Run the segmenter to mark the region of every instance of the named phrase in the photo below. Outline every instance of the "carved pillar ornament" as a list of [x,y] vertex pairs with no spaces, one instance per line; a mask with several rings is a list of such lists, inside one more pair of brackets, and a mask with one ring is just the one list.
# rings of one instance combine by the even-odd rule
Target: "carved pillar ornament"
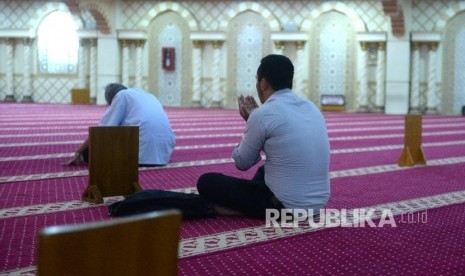
[[97,88],[97,39],[91,39],[90,42],[90,85],[89,83],[90,88],[90,92],[91,102],[94,103],[96,102]]
[[281,41],[276,40],[275,42],[274,40],[274,53],[280,55],[284,54],[283,53],[284,47],[284,43]]
[[87,87],[86,78],[86,73],[87,75],[86,68],[86,62],[88,59],[86,48],[89,44],[84,39],[80,39],[80,44],[78,56],[78,76],[77,87],[82,89]]
[[212,67],[213,77],[212,87],[213,93],[213,101],[212,105],[215,107],[220,107],[221,105],[221,94],[220,73],[220,59],[221,47],[223,43],[223,41],[214,41],[212,42],[213,50],[213,69]]
[[201,106],[201,89],[202,67],[202,58],[201,60],[202,52],[202,42],[194,39],[193,43],[192,62],[193,60],[192,76],[193,80],[192,87],[193,91],[192,100],[192,106],[197,107]]
[[385,59],[386,61],[385,54],[385,43],[383,42],[379,42],[377,52],[378,50],[377,56],[376,79],[376,90],[375,107],[375,111],[378,112],[383,112],[384,110],[385,84],[385,72],[386,64]]
[[433,42],[428,45],[429,47],[429,52],[428,75],[428,79],[427,102],[427,113],[432,114],[436,114],[437,112],[438,101],[436,93],[436,78],[437,80],[436,71],[436,52],[438,44],[437,42]]
[[367,73],[368,59],[368,50],[367,52],[368,47],[367,42],[361,42],[361,47],[362,53],[359,61],[360,69],[360,75],[359,84],[360,84],[358,101],[359,103],[359,112],[367,112],[368,110],[368,77]]
[[32,96],[33,89],[32,88],[31,67],[31,41],[33,41],[29,38],[24,38],[23,41],[24,51],[23,49],[24,58],[24,62],[23,69],[24,67],[23,82],[23,93],[22,102],[31,102],[33,101]]
[[7,38],[3,40],[6,48],[6,62],[5,60],[6,68],[5,78],[6,82],[6,88],[5,92],[6,96],[4,100],[4,101],[9,102],[13,102],[15,101],[14,90],[14,78],[13,74],[14,68],[14,55],[13,42],[11,39]]
[[121,76],[121,80],[124,86],[130,86],[129,81],[129,45],[130,43],[126,40],[122,40],[121,43],[122,49],[122,53]]
[[136,52],[135,71],[135,86],[140,88],[143,89],[143,85],[142,81],[143,77],[143,47],[146,41],[142,40],[136,40],[135,42]]
[[296,94],[302,97],[306,98],[307,92],[304,83],[304,66],[305,62],[304,57],[304,51],[305,41],[297,41],[296,44],[297,53],[296,54],[296,63],[295,78],[295,82],[296,86],[294,90]]
[[420,103],[420,42],[414,42],[412,46],[412,78],[411,82],[410,101],[410,113],[415,114],[420,113],[419,107]]

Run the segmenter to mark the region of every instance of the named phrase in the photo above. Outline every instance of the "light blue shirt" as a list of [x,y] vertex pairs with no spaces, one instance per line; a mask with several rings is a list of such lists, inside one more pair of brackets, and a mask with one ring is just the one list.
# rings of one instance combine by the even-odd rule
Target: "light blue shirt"
[[263,149],[266,156],[265,165],[265,183],[286,208],[292,208],[313,209],[318,211],[326,206],[330,193],[329,167],[330,157],[330,146],[325,121],[320,111],[312,102],[299,98],[289,89],[283,89],[273,93],[262,106],[258,108],[249,116],[241,142],[231,154],[237,167],[242,170],[247,170],[261,160],[260,154]]
[[139,89],[130,88],[125,90],[119,91],[113,99],[111,104],[100,121],[99,126],[139,126],[139,164],[164,165],[168,163],[175,145],[175,136],[172,130],[167,116],[161,104],[154,95]]

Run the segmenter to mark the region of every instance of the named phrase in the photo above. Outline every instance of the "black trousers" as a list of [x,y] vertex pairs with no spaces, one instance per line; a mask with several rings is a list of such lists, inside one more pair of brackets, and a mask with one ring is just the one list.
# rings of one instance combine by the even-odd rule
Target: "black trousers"
[[265,218],[266,214],[266,209],[280,209],[284,208],[267,186],[264,180],[264,168],[262,165],[251,180],[243,179],[222,174],[223,173],[207,173],[200,176],[197,183],[197,188],[200,195],[210,202],[230,209],[238,211],[249,217],[256,218]]

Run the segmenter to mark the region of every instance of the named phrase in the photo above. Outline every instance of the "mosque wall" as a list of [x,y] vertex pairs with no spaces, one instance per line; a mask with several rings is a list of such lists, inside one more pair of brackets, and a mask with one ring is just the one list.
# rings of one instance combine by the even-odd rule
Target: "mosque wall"
[[[354,1],[218,1],[214,0],[184,1],[104,0],[100,1],[80,0],[61,2],[30,0],[0,0],[0,50],[0,101],[26,101],[60,103],[70,103],[72,88],[89,88],[94,103],[103,104],[103,88],[106,83],[114,81],[143,88],[158,96],[164,105],[170,106],[235,107],[238,94],[255,95],[255,72],[261,57],[273,53],[286,55],[294,62],[295,70],[294,92],[318,104],[322,94],[343,95],[346,101],[346,110],[380,112],[399,114],[424,112],[458,114],[465,103],[465,53],[459,48],[465,41],[465,1],[430,0]],[[76,70],[65,74],[41,73],[38,49],[38,29],[47,15],[57,10],[69,13],[76,24],[80,44],[79,59]],[[164,68],[163,49],[174,49],[174,70]]]

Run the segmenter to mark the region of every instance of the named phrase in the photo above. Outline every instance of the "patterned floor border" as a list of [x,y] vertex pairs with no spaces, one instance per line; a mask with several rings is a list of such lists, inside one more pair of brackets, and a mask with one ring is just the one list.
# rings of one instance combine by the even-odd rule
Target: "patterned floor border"
[[[33,131],[42,130],[61,130],[70,129],[74,130],[79,129],[83,129],[87,130],[89,126],[95,125],[99,121],[97,120],[92,124],[83,125],[67,126],[38,126],[30,127],[32,126],[26,127],[2,127],[0,131],[9,131],[22,130],[20,131],[29,130],[35,130]],[[190,126],[188,127],[197,126],[203,126],[207,123],[203,122],[191,122],[181,123],[173,123],[170,125],[174,128],[185,126]],[[224,126],[224,121],[220,121],[216,122],[209,122],[208,125],[211,126],[217,125],[220,126]],[[233,121],[228,124],[236,124],[243,125],[244,123],[240,121]],[[3,138],[11,136],[8,135],[2,135]],[[83,131],[81,133],[86,134],[89,132]]]
[[[14,122],[25,121],[21,124],[28,124],[32,121],[36,121],[43,122],[48,120],[52,120],[57,122],[84,121],[89,121],[98,122],[106,110],[102,110],[101,112],[95,112],[91,114],[83,116],[81,112],[77,112],[75,117],[69,117],[69,113],[64,114],[64,113],[47,114],[45,118],[41,112],[33,115],[28,114],[0,115],[0,125],[12,125],[16,123]],[[167,112],[170,122],[189,121],[197,121],[206,120],[211,121],[212,117],[212,113],[216,115],[212,118],[218,118],[217,121],[223,121],[226,119],[232,119],[236,120],[240,118],[237,110],[231,113],[225,114],[223,109],[217,113],[215,113],[210,110],[206,110],[206,112],[201,114],[189,112],[181,113],[179,111]],[[382,114],[377,115],[371,114],[368,116],[347,116],[348,113],[334,114],[324,113],[324,117],[328,122],[337,121],[352,121],[355,119],[370,122],[383,120],[381,121],[403,120],[399,117],[393,117]],[[432,118],[431,120],[451,120],[459,118],[459,116],[455,117],[445,117],[441,118],[440,116],[437,118]],[[43,117],[41,119],[37,119],[39,115]],[[430,118],[425,118],[424,120],[430,120]]]
[[[34,146],[57,145],[74,144],[78,145],[82,143],[84,139],[79,139],[81,140],[62,141],[42,142],[36,142],[14,143],[4,143],[0,144],[0,148],[19,147],[30,146]],[[214,138],[237,137],[241,137],[243,133],[226,133],[222,134],[207,134],[185,135],[177,135],[176,138],[177,140],[190,139],[207,139]]]
[[[45,213],[66,211],[80,209],[97,207],[101,205],[90,204],[85,202],[75,200],[73,201],[69,201],[53,203],[17,207],[0,209],[0,219],[32,215],[36,215]],[[331,179],[343,177],[349,177],[380,173],[390,172],[416,168],[418,167],[400,167],[396,164],[389,164],[391,165],[386,165],[366,167],[344,170],[330,172],[330,177]],[[465,157],[454,157],[450,158],[438,159],[428,161],[428,166],[439,166],[463,163],[465,162]],[[193,187],[189,187],[187,188],[177,189],[174,191],[181,191],[191,193],[197,190]],[[109,205],[114,202],[121,199],[120,197],[113,197],[111,198],[107,198],[105,204]],[[223,161],[227,161],[224,159],[217,159]],[[199,164],[195,164],[194,166],[199,166]],[[148,169],[155,169],[153,168],[145,168]]]
[[[79,200],[65,201],[45,204],[41,204],[25,206],[9,208],[0,209],[0,219],[4,219],[9,218],[43,214],[50,213],[68,211],[106,206],[123,199],[122,196],[105,197],[103,204],[95,204]],[[188,193],[197,193],[197,189],[192,187],[177,189],[170,190],[173,191]]]
[[[59,158],[70,157],[74,155],[74,153],[58,153],[56,154],[50,154],[38,155],[24,156],[4,157],[0,157],[0,162],[11,161],[37,160],[40,159],[48,159]],[[221,143],[219,144],[211,144],[195,145],[177,146],[176,145],[175,150],[191,150],[203,149],[226,148],[236,147],[237,143]]]
[[[13,176],[8,176],[0,177],[0,184],[5,183],[24,181],[39,180],[54,178],[58,178],[82,176],[88,175],[88,170],[79,170],[79,171],[47,173]],[[167,166],[159,167],[140,168],[140,170],[146,170],[165,169],[186,167],[229,163],[233,162],[231,158],[224,158],[222,159],[201,160],[170,163]],[[343,154],[359,152],[380,151],[385,150],[402,149],[404,145],[389,145],[385,146],[366,147],[358,148],[352,148],[331,150],[331,154]],[[227,144],[222,144],[200,145],[177,147],[178,150],[183,149],[216,148],[223,147],[232,147],[236,145],[235,143],[225,143]],[[449,141],[428,143],[424,143],[422,147],[452,146],[450,145],[461,145],[465,144],[465,140],[461,140],[457,141]],[[0,158],[1,161],[14,161],[16,160],[8,158]],[[32,156],[31,159],[42,159],[35,156]],[[53,155],[45,155],[45,157],[52,158]],[[18,156],[19,160],[26,160]],[[428,166],[432,163],[428,162]]]
[[[199,117],[193,116],[174,118],[175,117],[170,118],[170,123],[176,124],[178,122],[202,121],[202,119],[209,122],[214,121],[212,122],[219,121],[223,122],[232,121],[232,122],[239,121],[238,118],[239,117],[226,115],[224,116],[213,116],[215,117],[209,116]],[[45,126],[51,124],[44,119],[46,118],[42,118],[36,121],[24,120],[24,122],[20,122],[13,120],[10,122],[0,122],[0,126],[25,126],[23,125],[29,126],[32,124],[35,126]],[[67,125],[76,125],[76,122],[72,120],[54,120],[54,124]],[[96,117],[95,119],[79,120],[79,124],[87,124],[91,125],[99,122],[100,118]]]
[[[333,227],[325,225],[312,227],[302,222],[298,227],[290,227],[286,228],[278,227],[269,227],[265,226],[253,227],[219,233],[211,235],[185,239],[180,241],[178,254],[179,258],[185,258],[239,247],[282,238],[286,238],[301,234],[322,230]],[[383,211],[387,209],[391,210],[394,216],[413,213],[465,202],[465,191],[454,192],[425,197],[364,207],[363,209],[374,209],[373,213],[368,219],[375,220],[381,218]],[[35,266],[2,272],[0,275],[35,275],[36,271]],[[346,223],[341,227],[348,227],[352,224],[359,225],[361,221],[349,215]],[[354,212],[354,209],[348,211],[349,214]]]
[[[350,128],[329,128],[327,133],[349,132],[356,131],[361,132],[365,131],[388,130],[401,130],[405,128],[402,124],[397,126],[366,127]],[[88,131],[80,131],[82,132],[60,133],[46,133],[24,134],[1,134],[0,138],[9,138],[13,137],[17,138],[26,137],[40,137],[74,135],[87,135]],[[214,127],[186,128],[174,129],[175,133],[185,132],[206,131],[233,130],[242,130],[244,127],[242,122],[239,126],[230,126],[224,127],[224,123],[222,127]],[[423,128],[427,129],[429,128],[452,127],[460,127],[465,126],[465,122],[461,122],[457,123],[435,124],[424,124]],[[177,139],[189,139],[192,135],[177,135]],[[4,130],[27,130],[32,129],[29,127],[27,128],[19,128],[1,129]],[[57,127],[45,127],[41,129],[51,130],[52,129],[67,129],[67,127],[63,128]],[[89,126],[77,126],[73,129],[80,128],[87,129]],[[16,144],[0,144],[0,146],[5,147],[9,146],[9,145],[13,146]],[[242,133],[237,133],[233,136],[242,135]],[[34,130],[37,130],[41,128],[34,127]],[[350,125],[348,123],[343,125]]]
[[[185,239],[181,240],[179,250],[179,257],[181,258],[223,250],[251,244],[259,242],[267,241],[325,229],[330,227],[325,225],[313,228],[307,224],[303,223],[296,227],[289,227],[287,228],[262,226],[230,231],[207,236]],[[381,218],[383,211],[387,209],[391,210],[394,216],[422,211],[465,202],[465,191],[459,191],[431,196],[365,207],[362,209],[374,209],[373,215],[369,218],[373,220]],[[360,225],[360,220],[348,215],[347,223],[342,227],[346,227],[352,224]],[[347,213],[354,213],[353,209]]]
[[[59,153],[55,154],[50,154],[38,155],[24,156],[4,157],[0,157],[0,162],[13,161],[37,160],[44,159],[48,159],[69,157],[73,156],[73,153]],[[352,148],[342,149],[337,149],[331,150],[331,154],[333,154],[363,152],[376,151],[398,149],[402,149],[403,145],[397,144],[399,145],[392,145],[369,147]],[[218,144],[190,145],[182,146],[176,146],[174,150],[191,150],[204,149],[227,148],[231,148],[235,147],[238,143],[220,143]],[[460,145],[465,144],[465,140],[458,140],[454,141],[445,141],[439,142],[423,143],[422,147],[434,147],[443,146]],[[388,138],[380,135],[375,138]],[[465,134],[465,131],[462,132]]]
[[[404,130],[404,125],[399,125],[401,126],[392,126],[370,127],[348,128],[328,129],[328,133],[351,132],[361,132],[368,131],[389,130]],[[460,123],[438,124],[423,124],[422,127],[424,129],[434,128],[447,127],[461,127],[465,126],[465,122],[460,122]]]
[[[330,137],[329,138],[330,141],[339,141],[362,140],[374,139],[391,138],[403,138],[405,134],[399,133],[397,134],[388,134],[366,135],[352,136]],[[74,144],[78,144],[82,143],[82,140],[75,140],[71,141],[40,142],[34,143],[35,142],[22,143],[6,143],[0,144],[0,147],[15,147],[45,145]],[[46,137],[53,136],[62,136],[85,135],[86,132],[79,133],[73,132],[69,132],[65,133],[48,133],[25,135],[3,135],[8,138],[15,137],[17,138],[22,137],[37,137],[42,136]],[[243,134],[241,133],[229,133],[225,134],[210,134],[198,136],[187,135],[177,136],[177,139],[207,138],[239,137]],[[452,135],[465,134],[465,130],[453,130],[451,131],[447,131],[425,132],[422,133],[423,136],[437,136]]]
[[[358,121],[354,121],[353,122],[354,118],[351,118],[352,121],[346,122],[337,122],[327,121],[326,125],[329,127],[338,126],[346,126],[350,125],[352,126],[359,125],[374,124],[378,125],[385,124],[401,124],[403,125],[405,121],[404,119],[396,119],[382,120]],[[440,123],[447,122],[454,122],[463,120],[463,118],[459,117],[455,117],[451,118],[446,118],[432,119],[424,118],[422,119],[422,123],[435,123],[442,122]]]

